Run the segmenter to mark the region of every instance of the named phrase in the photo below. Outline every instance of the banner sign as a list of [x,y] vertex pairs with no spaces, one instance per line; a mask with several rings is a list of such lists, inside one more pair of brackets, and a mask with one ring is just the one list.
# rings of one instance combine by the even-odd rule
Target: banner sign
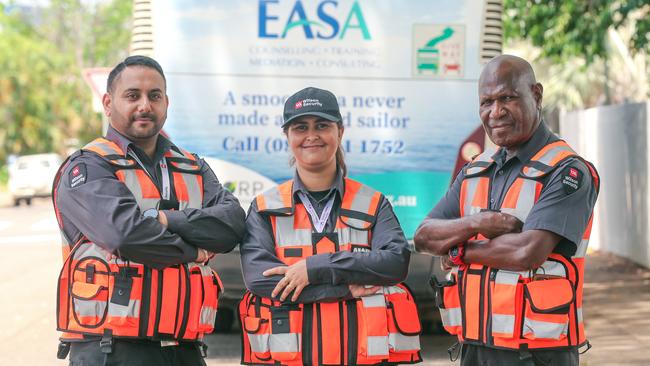
[[170,106],[166,130],[180,146],[207,157],[222,183],[238,195],[244,205],[263,190],[293,176],[286,138],[281,131],[283,104],[287,97],[304,87],[313,86],[332,91],[338,98],[345,125],[343,144],[350,176],[383,192],[390,199],[407,236],[412,237],[415,229],[448,187],[460,143],[478,126],[477,79],[480,71],[479,44],[482,9],[469,1],[393,0],[283,0],[211,1],[153,2],[154,55],[166,71]]

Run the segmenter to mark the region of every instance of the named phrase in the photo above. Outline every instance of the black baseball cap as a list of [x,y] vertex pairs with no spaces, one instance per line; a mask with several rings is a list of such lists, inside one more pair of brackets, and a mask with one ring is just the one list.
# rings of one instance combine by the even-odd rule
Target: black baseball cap
[[309,87],[299,91],[288,98],[284,106],[284,114],[283,112],[284,122],[281,128],[285,127],[295,119],[302,116],[316,116],[321,117],[333,122],[340,122],[342,119],[337,100],[334,94],[329,91],[313,87]]

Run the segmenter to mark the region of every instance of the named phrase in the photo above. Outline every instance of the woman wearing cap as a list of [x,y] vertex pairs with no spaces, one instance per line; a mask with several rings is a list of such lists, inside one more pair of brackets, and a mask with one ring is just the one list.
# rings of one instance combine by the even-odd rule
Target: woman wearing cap
[[248,232],[241,246],[242,271],[248,291],[240,302],[239,313],[243,331],[242,363],[248,364],[364,364],[416,363],[420,361],[419,338],[420,326],[415,303],[409,290],[400,283],[406,278],[410,255],[406,239],[388,201],[381,193],[346,177],[346,170],[341,144],[344,129],[336,97],[330,91],[307,87],[292,96],[285,102],[283,131],[287,138],[295,169],[294,178],[258,196],[252,204],[246,221]]

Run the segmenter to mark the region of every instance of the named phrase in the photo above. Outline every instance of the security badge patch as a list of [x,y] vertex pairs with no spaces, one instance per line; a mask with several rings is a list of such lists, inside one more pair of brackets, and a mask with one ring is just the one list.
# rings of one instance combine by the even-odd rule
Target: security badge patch
[[562,175],[562,182],[564,190],[566,194],[571,194],[575,192],[580,188],[582,181],[582,177],[583,173],[579,169],[572,167],[568,167],[563,170]]
[[69,175],[69,182],[70,188],[74,188],[80,185],[85,183],[87,178],[86,167],[84,163],[79,163],[70,170]]

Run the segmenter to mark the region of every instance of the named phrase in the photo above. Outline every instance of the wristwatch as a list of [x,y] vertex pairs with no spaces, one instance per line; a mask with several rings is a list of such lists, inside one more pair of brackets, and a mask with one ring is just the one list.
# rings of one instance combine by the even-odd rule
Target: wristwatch
[[154,208],[150,208],[143,212],[142,217],[145,218],[152,218],[157,220],[159,215],[159,211],[158,210]]
[[450,261],[455,264],[455,265],[460,266],[465,264],[463,260],[464,254],[464,243],[458,245],[451,248],[448,253]]

